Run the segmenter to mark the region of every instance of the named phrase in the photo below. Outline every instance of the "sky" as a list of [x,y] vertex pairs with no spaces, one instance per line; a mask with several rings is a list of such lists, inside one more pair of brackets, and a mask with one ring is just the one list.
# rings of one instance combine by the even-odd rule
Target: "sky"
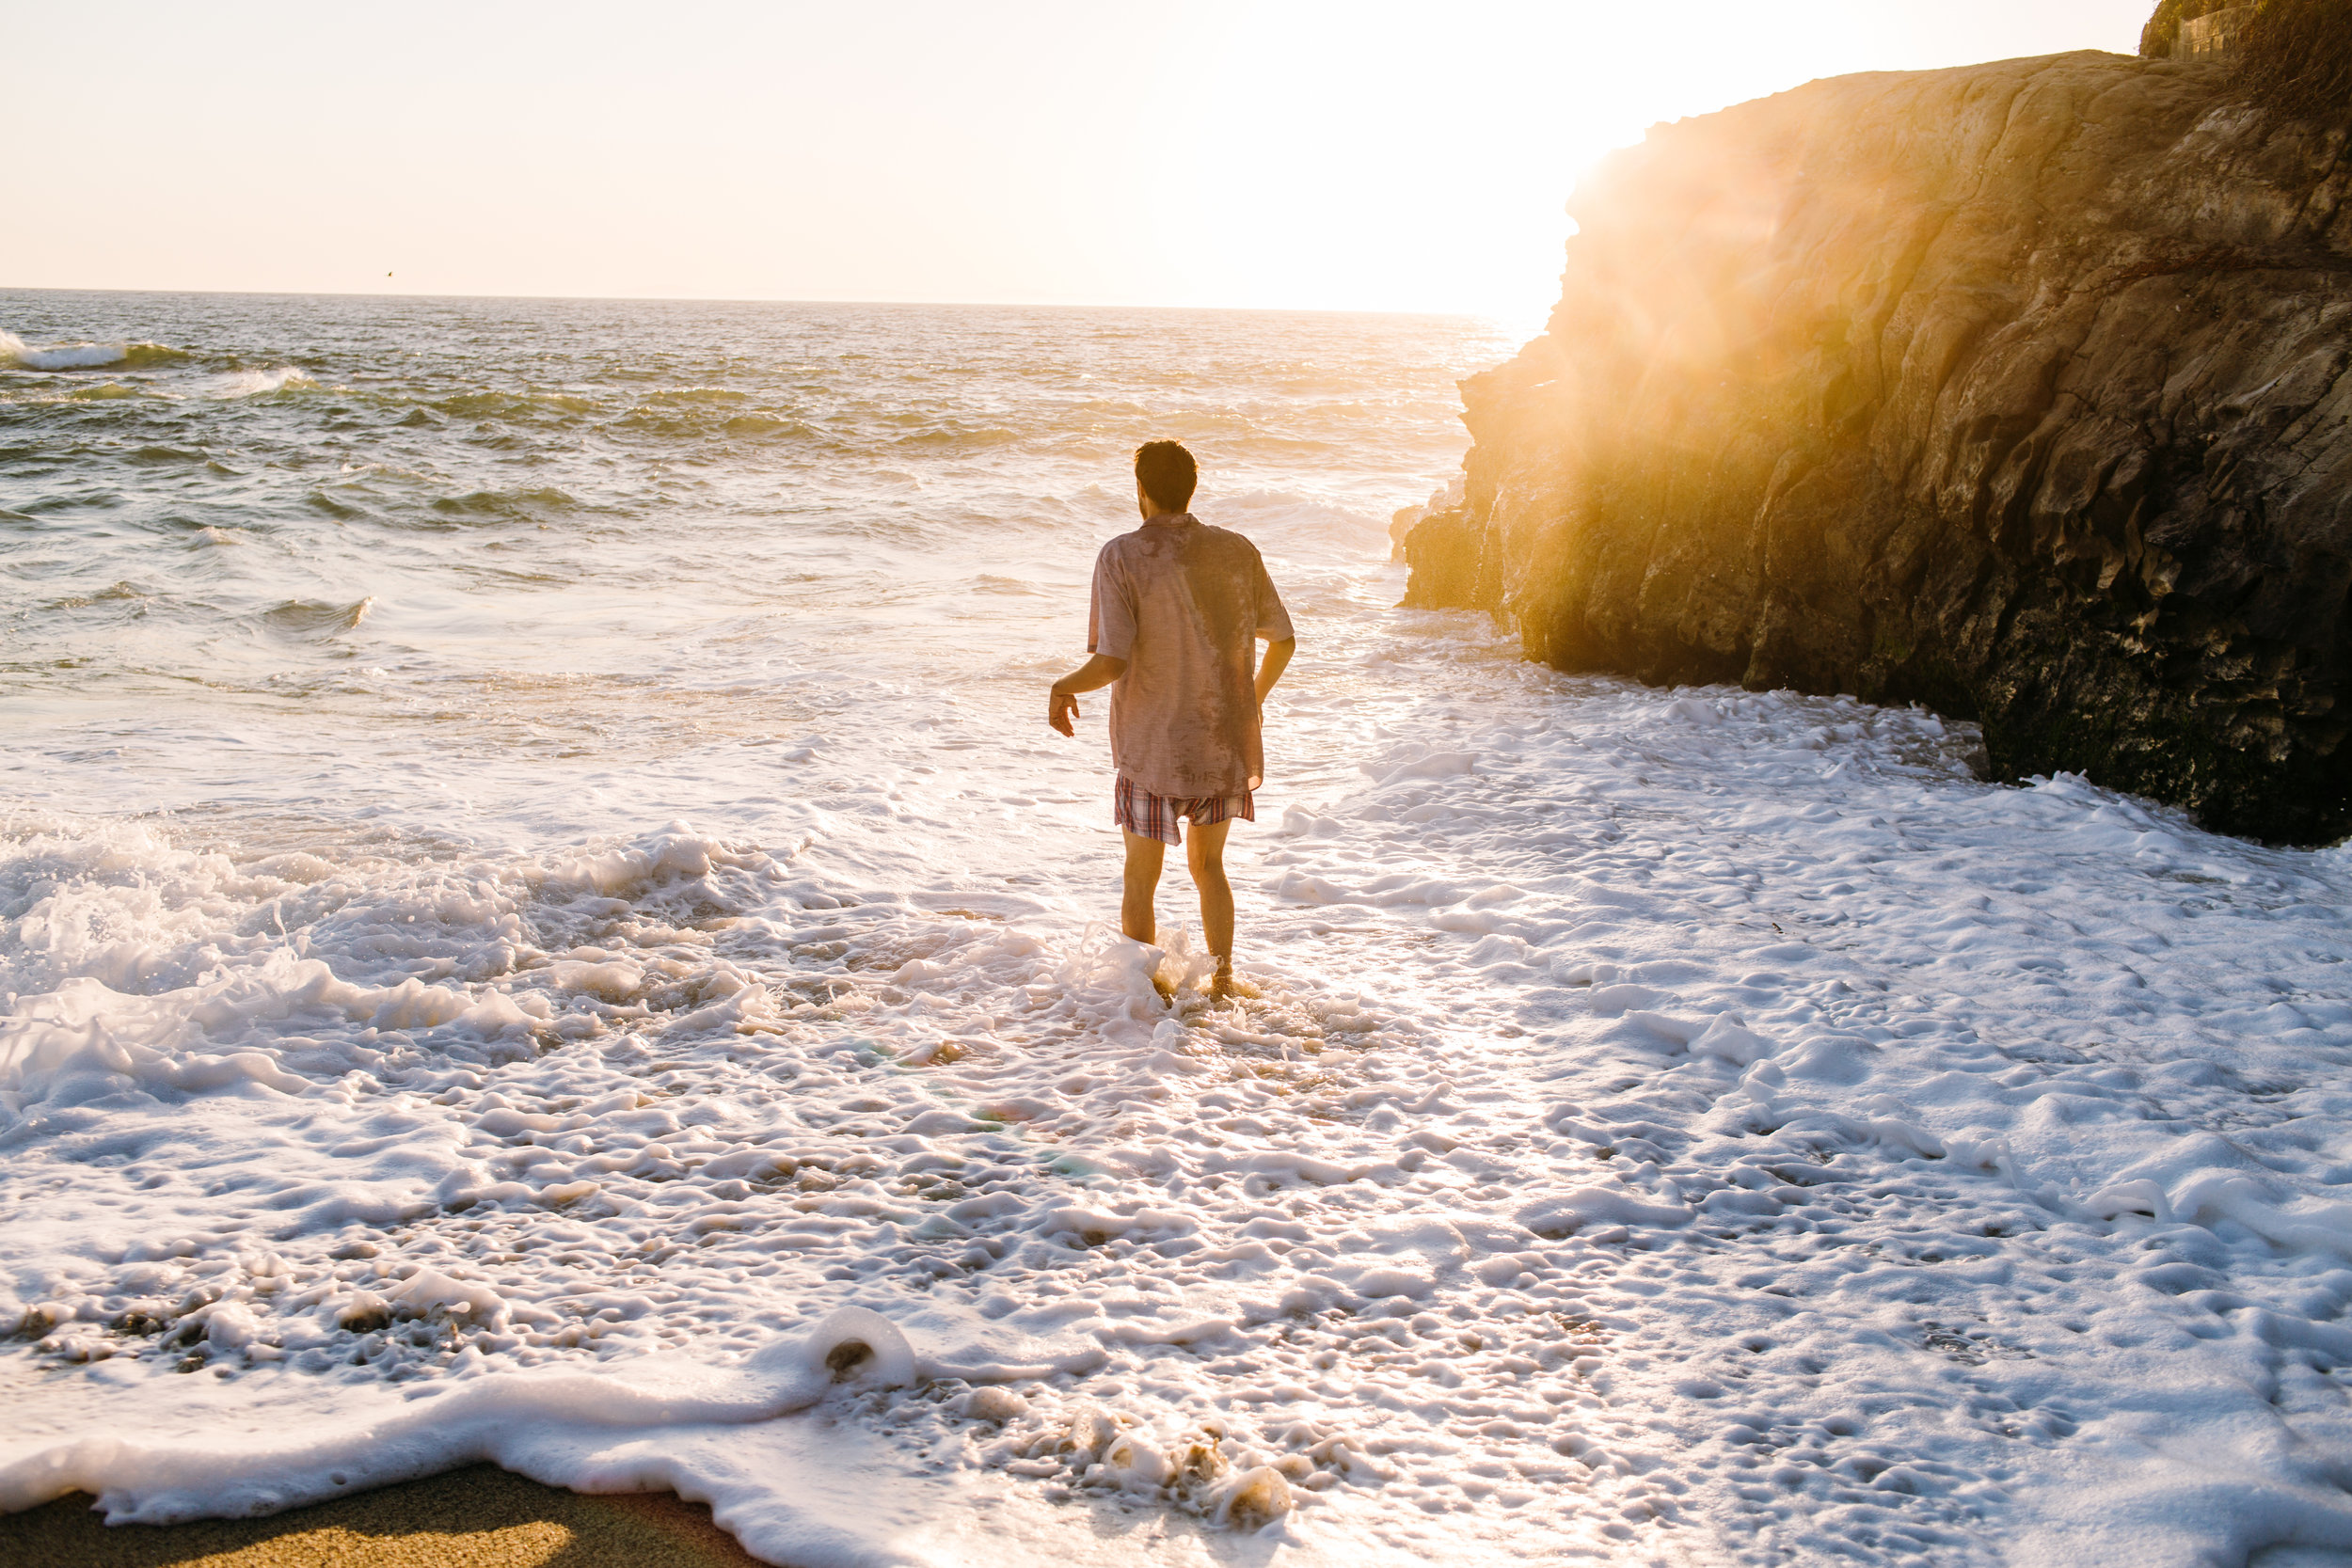
[[1192,306],[1464,311],[1533,322],[1556,293],[1569,193],[1583,167],[1656,124],[1851,71],[1937,67],[2079,48],[2133,49],[2153,0],[1619,0],[1138,4],[1124,0],[854,4],[469,0],[364,7],[231,0],[75,6],[4,0],[0,34],[14,67],[0,115],[0,287]]

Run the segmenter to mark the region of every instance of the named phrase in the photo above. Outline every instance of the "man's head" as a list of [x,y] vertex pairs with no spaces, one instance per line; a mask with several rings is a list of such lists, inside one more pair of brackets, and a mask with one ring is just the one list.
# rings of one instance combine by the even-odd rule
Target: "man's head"
[[1185,513],[1197,486],[1198,467],[1191,453],[1179,442],[1158,439],[1145,444],[1136,450],[1135,470],[1137,482],[1139,508],[1147,518],[1160,512]]

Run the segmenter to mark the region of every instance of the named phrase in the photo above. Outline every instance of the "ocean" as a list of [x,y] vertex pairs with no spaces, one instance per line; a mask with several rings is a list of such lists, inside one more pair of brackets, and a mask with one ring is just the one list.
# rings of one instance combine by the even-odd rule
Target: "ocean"
[[[2265,849],[2074,778],[1982,783],[1970,725],[1846,698],[1642,686],[1533,667],[1485,616],[1401,610],[1388,520],[1452,481],[1467,443],[1454,384],[1516,347],[1481,320],[1300,312],[0,293],[0,1509],[87,1489],[122,1522],[262,1513],[483,1459],[583,1491],[673,1487],[778,1563],[1488,1561],[2314,1561],[2350,1548],[2352,981],[2346,852]],[[1130,453],[1168,436],[1201,458],[1197,515],[1256,539],[1299,628],[1299,656],[1267,708],[1268,784],[1232,841],[1246,997],[1212,1003],[1181,870],[1162,885],[1160,947],[1120,940],[1102,693],[1069,741],[1044,725],[1046,685],[1082,661],[1092,556],[1134,520]]]

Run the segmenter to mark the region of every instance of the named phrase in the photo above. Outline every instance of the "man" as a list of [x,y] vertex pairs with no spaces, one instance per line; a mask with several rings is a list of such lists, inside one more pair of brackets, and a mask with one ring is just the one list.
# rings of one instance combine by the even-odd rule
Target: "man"
[[[1166,846],[1186,842],[1178,824],[1190,822],[1186,860],[1200,900],[1204,942],[1216,965],[1212,995],[1232,992],[1234,909],[1221,858],[1232,817],[1254,821],[1253,792],[1263,781],[1260,708],[1295,652],[1294,629],[1255,547],[1244,535],[1198,522],[1187,510],[1197,484],[1196,460],[1179,442],[1155,440],[1137,449],[1135,467],[1141,527],[1104,546],[1093,576],[1088,664],[1052,686],[1048,724],[1071,736],[1079,695],[1111,684],[1110,736],[1117,776],[1114,818],[1123,831],[1125,863],[1121,927],[1126,937],[1148,943],[1155,940],[1153,900]],[[1254,657],[1259,639],[1268,643],[1262,665]]]

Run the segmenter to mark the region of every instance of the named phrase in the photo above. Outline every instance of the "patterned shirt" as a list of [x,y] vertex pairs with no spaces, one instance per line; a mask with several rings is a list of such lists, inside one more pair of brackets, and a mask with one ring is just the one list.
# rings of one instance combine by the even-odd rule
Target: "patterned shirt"
[[1109,726],[1114,759],[1121,775],[1152,794],[1176,797],[1229,796],[1258,788],[1264,775],[1259,709],[1255,689],[1255,640],[1291,641],[1292,624],[1253,544],[1240,533],[1202,524],[1186,514],[1162,516],[1108,542],[1099,554],[1093,579],[1089,651],[1126,661],[1127,668],[1113,685]]

